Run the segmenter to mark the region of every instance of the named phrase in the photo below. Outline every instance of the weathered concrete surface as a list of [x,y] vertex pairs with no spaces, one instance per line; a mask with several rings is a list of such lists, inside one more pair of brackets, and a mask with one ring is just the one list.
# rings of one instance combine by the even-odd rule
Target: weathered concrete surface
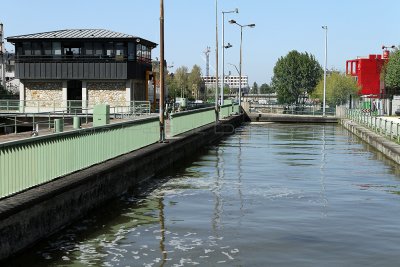
[[363,127],[352,121],[347,119],[342,119],[341,122],[342,125],[351,132],[382,153],[400,165],[400,145],[368,129]]
[[338,123],[338,118],[330,116],[324,116],[326,117],[320,116],[302,115],[280,114],[255,113],[247,113],[248,118],[253,122],[272,122],[295,123]]
[[158,173],[171,167],[178,167],[184,159],[190,158],[207,145],[217,141],[228,134],[234,133],[234,128],[242,124],[243,116],[236,116],[219,124],[211,124],[183,134],[162,144],[155,144],[66,176],[38,187],[26,191],[0,201],[0,261],[34,244],[41,239],[47,237],[86,214],[91,210],[98,208],[105,202],[121,195],[129,189],[152,178]]

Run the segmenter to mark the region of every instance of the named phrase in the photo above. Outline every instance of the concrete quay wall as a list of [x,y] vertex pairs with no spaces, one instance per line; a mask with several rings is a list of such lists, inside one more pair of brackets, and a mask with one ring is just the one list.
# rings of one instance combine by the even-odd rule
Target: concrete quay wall
[[0,261],[5,259],[33,245],[40,240],[47,237],[80,218],[92,210],[101,208],[102,204],[125,193],[127,190],[147,181],[149,181],[159,173],[169,168],[179,167],[183,161],[195,155],[204,147],[219,140],[225,136],[234,133],[234,129],[242,124],[243,116],[234,116],[217,124],[210,124],[183,134],[168,140],[168,143],[157,143],[71,174],[34,188],[28,190],[0,201]]
[[338,123],[338,118],[329,116],[320,116],[302,115],[280,114],[258,113],[247,113],[248,119],[253,122],[269,122],[292,123]]
[[382,153],[400,165],[400,145],[392,141],[387,138],[376,133],[364,127],[359,125],[355,122],[351,120],[346,119],[342,119],[340,122],[345,128]]

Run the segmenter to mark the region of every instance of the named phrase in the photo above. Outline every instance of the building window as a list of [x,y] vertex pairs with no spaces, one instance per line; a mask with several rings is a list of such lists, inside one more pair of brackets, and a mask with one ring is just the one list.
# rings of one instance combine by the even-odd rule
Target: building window
[[61,55],[62,53],[61,47],[61,43],[59,42],[53,42],[53,53],[51,54],[56,55]]
[[134,60],[135,58],[135,47],[134,43],[129,42],[128,45],[128,60]]
[[94,54],[97,56],[102,56],[103,54],[103,47],[102,43],[95,42],[94,45]]
[[150,63],[151,61],[151,48],[140,44],[137,44],[137,60],[140,61],[144,61]]
[[23,50],[23,54],[26,55],[32,55],[31,44],[30,42],[23,42],[22,44]]
[[42,43],[43,49],[43,54],[46,55],[51,55],[52,53],[52,46],[51,42],[48,42],[46,41]]
[[84,54],[87,55],[92,55],[94,54],[93,43],[89,42],[85,42],[87,43],[84,43]]
[[106,44],[105,42],[105,47],[106,55],[109,57],[113,57],[115,55],[114,50],[114,43],[112,42],[107,42]]
[[120,60],[118,61],[124,60],[124,58],[126,54],[125,50],[124,43],[120,42],[121,43],[115,43],[115,54],[116,60]]
[[32,45],[32,54],[35,56],[40,56],[42,54],[41,51],[41,43],[39,42],[33,42]]

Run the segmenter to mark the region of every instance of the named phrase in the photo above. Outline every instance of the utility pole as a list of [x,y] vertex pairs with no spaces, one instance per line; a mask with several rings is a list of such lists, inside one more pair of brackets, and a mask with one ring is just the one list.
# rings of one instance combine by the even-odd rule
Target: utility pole
[[5,81],[5,63],[4,56],[5,58],[4,39],[3,25],[0,21],[0,56],[1,74],[1,80],[2,80],[1,84],[3,87],[4,90],[6,86]]
[[160,66],[160,71],[159,69],[160,77],[160,89],[159,110],[160,132],[160,142],[163,143],[165,142],[165,130],[164,109],[164,91],[165,85],[164,68],[164,4],[163,0],[160,0]]
[[216,0],[215,3],[215,12],[216,20],[215,24],[216,28],[216,77],[215,96],[215,106],[216,124],[219,120],[219,115],[218,94],[219,96],[218,87],[219,83],[218,66],[219,61],[218,50],[218,8],[218,0]]
[[326,114],[326,85],[327,67],[327,43],[328,27],[326,26],[322,26],[322,30],[323,28],[325,31],[325,54],[324,75],[323,92],[323,116],[327,115]]

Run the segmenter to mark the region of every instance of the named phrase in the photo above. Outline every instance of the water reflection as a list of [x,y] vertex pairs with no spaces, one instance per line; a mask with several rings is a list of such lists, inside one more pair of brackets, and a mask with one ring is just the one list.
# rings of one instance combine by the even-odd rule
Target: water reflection
[[147,190],[137,189],[54,236],[13,262],[17,266],[266,266],[366,266],[370,265],[395,266],[398,262],[400,234],[400,200],[400,184],[398,167],[340,127],[333,125],[307,125],[268,124],[264,125],[251,125],[238,129],[237,133],[211,149],[188,166],[175,172]]

